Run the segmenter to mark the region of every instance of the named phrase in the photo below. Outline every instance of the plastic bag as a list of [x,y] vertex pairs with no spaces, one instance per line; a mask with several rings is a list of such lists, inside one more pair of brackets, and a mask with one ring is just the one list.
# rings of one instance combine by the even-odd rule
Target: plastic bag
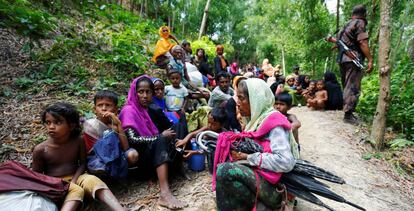
[[47,198],[40,195],[34,192],[28,191],[12,191],[10,192],[0,193],[0,210],[5,211],[58,211],[57,206],[51,201]]

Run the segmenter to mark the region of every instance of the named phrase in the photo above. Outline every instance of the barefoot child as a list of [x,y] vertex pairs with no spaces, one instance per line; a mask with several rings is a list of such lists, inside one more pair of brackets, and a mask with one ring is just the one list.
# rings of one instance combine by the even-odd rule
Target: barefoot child
[[317,91],[315,94],[315,98],[307,100],[307,105],[312,109],[318,110],[322,110],[325,108],[325,104],[328,98],[328,96],[327,92],[324,87],[324,82],[323,80],[319,80],[316,85]]
[[[224,108],[220,107],[215,107],[210,113],[208,116],[208,125],[192,132],[188,134],[185,138],[176,142],[176,147],[180,147],[185,148],[186,144],[192,139],[196,137],[196,135],[202,132],[209,130],[218,133],[225,131],[224,127],[225,121],[226,123],[227,117],[226,111]],[[186,155],[185,153],[184,158],[188,158],[194,154],[197,154],[197,151],[187,150],[186,151]]]
[[118,110],[117,103],[118,105],[118,95],[111,91],[107,90],[103,90],[97,92],[93,99],[94,103],[93,110],[97,118],[88,119],[84,124],[84,128],[83,139],[84,139],[87,152],[89,155],[93,149],[94,144],[101,138],[103,137],[103,132],[107,130],[111,129],[118,135],[119,141],[122,151],[124,151],[129,165],[136,163],[138,159],[138,152],[134,149],[129,147],[128,141],[122,128],[121,123],[119,119],[116,114]]
[[85,173],[85,169],[86,155],[84,143],[80,137],[81,129],[79,121],[79,115],[76,109],[73,105],[67,103],[59,102],[47,108],[41,115],[42,121],[46,126],[49,136],[47,140],[39,144],[34,148],[33,155],[33,170],[50,176],[59,177],[70,182],[68,193],[62,206],[61,210],[76,210],[83,201],[84,194],[100,200],[113,210],[124,210],[109,188],[97,177]]
[[299,145],[298,130],[301,126],[301,122],[297,119],[296,115],[287,113],[291,108],[292,104],[292,97],[289,93],[284,92],[280,94],[275,96],[275,101],[274,108],[280,112],[285,116],[286,116],[291,124],[292,130],[293,135],[298,145]]
[[168,111],[175,111],[185,113],[185,108],[188,100],[188,96],[189,94],[187,88],[181,84],[181,75],[179,71],[174,69],[171,69],[168,74],[169,79],[171,83],[171,85],[167,85],[165,88],[166,106]]

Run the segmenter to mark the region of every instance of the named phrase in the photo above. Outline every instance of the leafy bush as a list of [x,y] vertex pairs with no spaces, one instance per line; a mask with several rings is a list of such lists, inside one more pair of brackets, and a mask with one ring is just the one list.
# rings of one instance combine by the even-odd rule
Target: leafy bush
[[18,32],[24,35],[29,36],[32,38],[37,39],[48,37],[53,30],[57,27],[56,23],[56,19],[49,13],[33,7],[30,2],[24,0],[10,1],[4,0],[0,0],[0,15],[1,19],[0,24],[6,26],[15,28]]
[[[194,55],[199,47],[204,49],[207,56],[208,56],[209,62],[212,62],[216,55],[216,44],[214,44],[212,40],[210,40],[207,36],[203,36],[200,40],[191,41],[191,46],[193,50]],[[225,50],[224,51],[226,58],[232,58],[234,52],[234,48],[232,45],[228,44],[223,44],[223,46]]]
[[[406,138],[413,140],[414,138],[414,103],[413,99],[414,87],[414,83],[412,83],[412,68],[414,63],[405,58],[397,63],[394,70],[392,70],[391,79],[391,99],[387,117],[387,125],[397,132],[405,134]],[[363,80],[362,87],[362,91],[357,109],[358,113],[367,121],[371,122],[375,112],[379,93],[379,80],[377,75],[372,75]]]

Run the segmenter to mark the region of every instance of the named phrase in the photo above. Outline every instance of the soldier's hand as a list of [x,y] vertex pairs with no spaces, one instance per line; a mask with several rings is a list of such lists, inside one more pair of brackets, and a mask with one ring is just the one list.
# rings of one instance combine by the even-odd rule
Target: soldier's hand
[[368,64],[367,68],[366,73],[368,73],[368,74],[372,72],[373,67],[373,63],[371,59],[369,62],[368,60]]

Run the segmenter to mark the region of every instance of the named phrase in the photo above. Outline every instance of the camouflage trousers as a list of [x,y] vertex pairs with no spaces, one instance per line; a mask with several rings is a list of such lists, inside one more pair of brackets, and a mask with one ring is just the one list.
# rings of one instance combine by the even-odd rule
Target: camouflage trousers
[[354,63],[350,62],[340,63],[341,78],[343,87],[343,100],[344,104],[343,108],[344,112],[354,112],[356,108],[360,94],[361,88],[361,82],[364,72],[357,67]]
[[[251,210],[255,204],[256,194],[256,176],[253,170],[249,167],[240,164],[232,163],[223,163],[218,166],[217,173],[216,194],[217,210],[223,211],[238,210]],[[266,181],[266,180],[259,176],[260,180],[259,185],[258,201],[257,210],[273,210],[279,208],[282,200],[282,195],[277,190],[277,185],[273,185]]]

